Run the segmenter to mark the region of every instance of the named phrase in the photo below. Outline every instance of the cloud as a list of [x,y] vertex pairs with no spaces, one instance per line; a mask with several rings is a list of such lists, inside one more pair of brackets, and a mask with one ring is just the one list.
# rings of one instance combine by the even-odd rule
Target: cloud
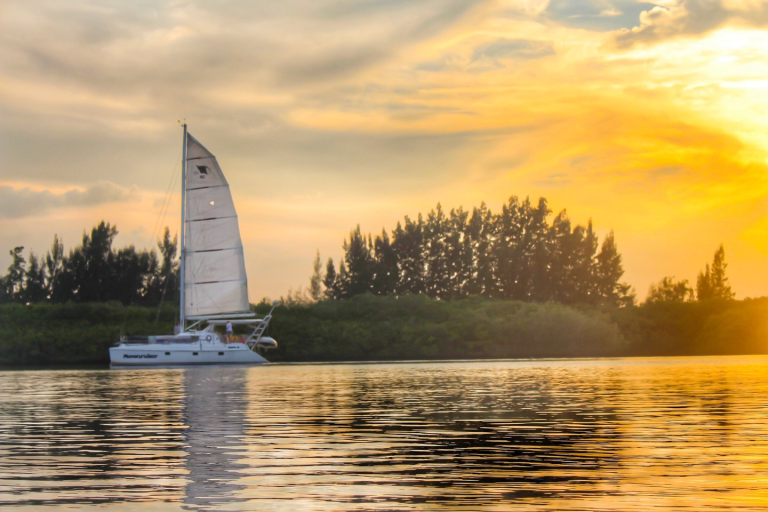
[[10,186],[0,186],[0,217],[12,219],[47,214],[53,209],[62,208],[95,206],[110,203],[117,203],[132,200],[138,198],[138,187],[133,187],[128,189],[109,182],[103,181],[82,189],[71,189],[64,192],[53,192],[49,190],[33,190],[28,187],[17,189]]
[[659,2],[639,2],[631,0],[551,0],[544,13],[544,17],[569,27],[601,32],[633,27],[637,22],[638,18],[643,11],[653,8]]
[[472,56],[472,61],[490,60],[495,61],[506,59],[536,59],[556,54],[551,42],[545,41],[500,38],[476,47]]
[[463,72],[482,73],[506,68],[512,61],[528,61],[556,55],[552,42],[545,40],[517,38],[505,38],[501,37],[479,42],[474,41],[463,43],[445,52],[436,58],[418,63],[413,67],[418,71],[424,71],[432,73],[457,72]]
[[12,0],[4,10],[5,21],[0,32],[0,59],[9,74],[84,88],[99,96],[114,94],[140,96],[142,101],[161,105],[171,101],[178,104],[205,97],[225,81],[258,90],[270,85],[293,89],[341,80],[394,57],[414,44],[435,36],[457,24],[478,2],[467,0],[428,0],[421,2],[365,2],[333,1],[317,3],[295,0],[274,3],[223,1],[207,3],[169,3],[121,2],[96,6],[89,2],[74,0],[66,5],[44,0],[31,6],[21,1]]
[[768,0],[678,0],[677,2],[664,6],[656,6],[649,10],[644,10],[639,17],[640,25],[630,28],[624,28],[616,35],[615,40],[620,47],[629,47],[638,43],[652,43],[680,36],[701,34],[709,32],[731,22],[754,27],[768,26]]

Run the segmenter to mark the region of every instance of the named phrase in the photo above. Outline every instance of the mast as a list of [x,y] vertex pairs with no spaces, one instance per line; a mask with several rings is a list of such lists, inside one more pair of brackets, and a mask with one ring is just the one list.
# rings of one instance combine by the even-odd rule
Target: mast
[[182,162],[182,176],[181,185],[182,189],[181,200],[181,228],[180,245],[181,249],[180,256],[180,326],[183,333],[185,330],[185,299],[184,295],[185,281],[185,205],[186,180],[187,160],[187,124],[183,123],[183,139]]

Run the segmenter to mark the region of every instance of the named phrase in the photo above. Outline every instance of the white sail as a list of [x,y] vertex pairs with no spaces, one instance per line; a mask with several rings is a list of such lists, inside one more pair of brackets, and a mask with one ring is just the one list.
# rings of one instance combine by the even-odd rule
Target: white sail
[[243,251],[237,216],[228,184],[214,156],[193,137],[188,135],[187,142],[185,244],[184,300],[187,317],[246,312],[250,311]]

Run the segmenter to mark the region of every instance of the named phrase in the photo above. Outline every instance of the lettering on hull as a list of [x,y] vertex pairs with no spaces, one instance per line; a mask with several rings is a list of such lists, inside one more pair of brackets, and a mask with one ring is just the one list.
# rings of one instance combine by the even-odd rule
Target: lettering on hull
[[126,359],[153,359],[158,357],[157,355],[149,354],[135,354],[137,355],[129,354],[123,354],[123,358]]

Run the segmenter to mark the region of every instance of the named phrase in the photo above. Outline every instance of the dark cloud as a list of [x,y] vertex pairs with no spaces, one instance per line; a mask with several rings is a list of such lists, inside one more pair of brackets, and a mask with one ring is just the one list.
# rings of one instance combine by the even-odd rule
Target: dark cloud
[[684,0],[670,7],[656,7],[642,12],[639,17],[640,25],[629,29],[622,29],[614,39],[620,47],[628,47],[638,43],[652,43],[686,35],[697,35],[711,31],[731,22],[754,27],[762,27],[768,25],[768,2],[759,2],[727,3],[722,0]]
[[138,196],[137,188],[127,189],[109,182],[99,182],[83,190],[71,189],[62,193],[57,193],[46,190],[36,191],[29,188],[15,189],[9,186],[0,186],[0,218],[20,218],[48,213],[51,209],[84,206],[93,206],[110,203],[124,202],[134,199]]

